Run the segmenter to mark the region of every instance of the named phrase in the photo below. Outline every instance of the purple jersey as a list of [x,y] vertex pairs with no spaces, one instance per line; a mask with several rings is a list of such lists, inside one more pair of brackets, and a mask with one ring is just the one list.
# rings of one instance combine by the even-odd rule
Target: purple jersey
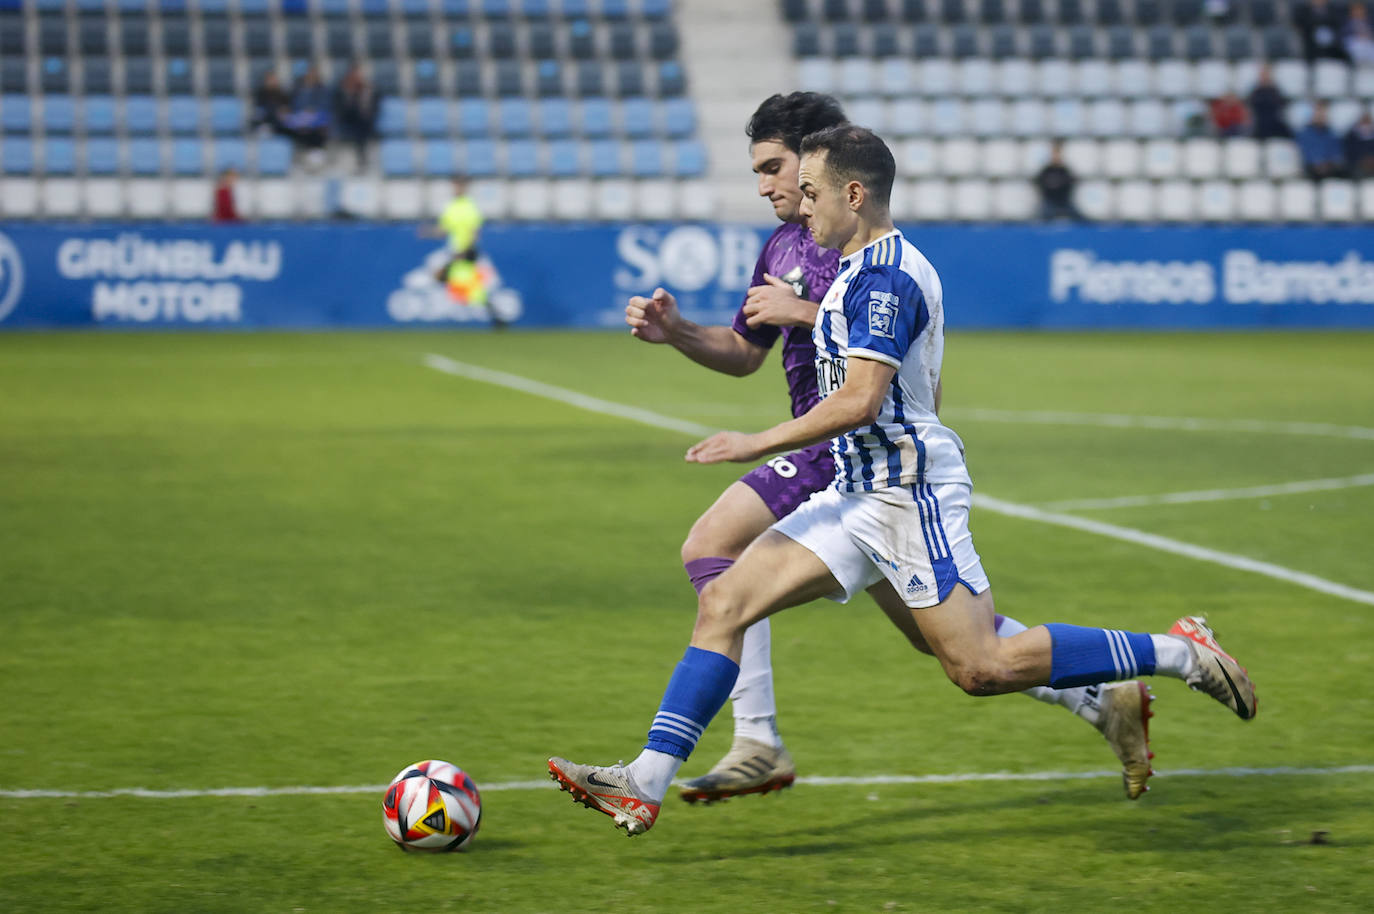
[[[805,225],[785,223],[776,230],[765,243],[754,272],[751,287],[765,284],[765,272],[790,283],[802,299],[815,302],[824,295],[837,275],[840,257],[837,251],[818,248]],[[778,327],[765,325],[750,329],[741,308],[733,322],[733,330],[750,342],[765,348],[771,348],[781,334],[783,338],[783,366],[787,377],[793,416],[800,417],[819,401],[815,369],[816,350],[811,327]]]

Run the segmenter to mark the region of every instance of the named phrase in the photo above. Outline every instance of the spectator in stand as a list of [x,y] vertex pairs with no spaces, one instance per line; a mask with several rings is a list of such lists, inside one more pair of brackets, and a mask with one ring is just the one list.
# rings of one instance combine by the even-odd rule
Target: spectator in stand
[[1218,136],[1229,137],[1247,135],[1249,126],[1249,111],[1239,97],[1230,91],[1209,101],[1209,111],[1212,124]]
[[1344,42],[1347,53],[1354,64],[1363,66],[1374,64],[1374,27],[1371,23],[1366,5],[1363,1],[1351,4],[1344,32]]
[[1256,85],[1249,94],[1248,101],[1253,123],[1253,134],[1258,140],[1277,137],[1290,138],[1294,135],[1286,120],[1287,99],[1275,83],[1270,66],[1265,64],[1260,67]]
[[380,100],[373,87],[366,78],[360,65],[355,63],[348,70],[335,89],[334,108],[340,137],[354,145],[357,167],[360,172],[366,168],[369,144],[377,135],[377,120],[380,108]]
[[1347,132],[1344,140],[1346,159],[1350,175],[1355,178],[1367,178],[1374,177],[1374,118],[1367,107],[1358,122]]
[[1314,104],[1311,122],[1297,133],[1296,140],[1302,155],[1305,171],[1311,179],[1319,181],[1326,178],[1346,176],[1346,160],[1345,149],[1340,139],[1330,127],[1327,121],[1327,102],[1319,100]]
[[1350,62],[1343,40],[1345,19],[1342,9],[1336,7],[1327,0],[1304,0],[1294,9],[1294,21],[1302,40],[1305,58],[1309,64],[1320,58],[1329,58]]
[[322,150],[328,139],[331,117],[331,99],[316,67],[312,64],[304,72],[293,90],[291,101],[291,114],[288,122],[294,132],[297,144],[309,150]]
[[280,83],[280,79],[275,71],[269,70],[264,73],[258,86],[255,90],[250,129],[266,127],[276,134],[294,138],[294,133],[288,122],[291,114],[290,100]]
[[237,208],[234,188],[237,180],[237,171],[231,167],[223,170],[218,177],[214,190],[212,220],[217,223],[237,223],[243,221],[238,212]]
[[1073,202],[1073,192],[1076,178],[1063,160],[1063,140],[1055,140],[1051,147],[1049,161],[1035,177],[1034,182],[1041,198],[1040,217],[1046,221],[1064,218],[1080,221],[1086,221]]

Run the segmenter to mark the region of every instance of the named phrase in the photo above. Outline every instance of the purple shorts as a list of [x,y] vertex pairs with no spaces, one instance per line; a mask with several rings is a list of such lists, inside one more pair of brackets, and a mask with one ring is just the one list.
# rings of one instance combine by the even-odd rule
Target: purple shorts
[[773,458],[744,475],[740,480],[758,493],[775,517],[780,520],[793,512],[813,494],[832,485],[836,475],[835,464],[828,441],[785,455]]

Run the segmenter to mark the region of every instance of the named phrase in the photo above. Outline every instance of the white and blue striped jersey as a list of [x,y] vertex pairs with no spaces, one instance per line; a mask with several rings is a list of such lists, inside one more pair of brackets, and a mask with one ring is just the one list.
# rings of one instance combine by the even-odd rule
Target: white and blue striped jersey
[[843,385],[848,357],[872,359],[897,368],[876,422],[833,439],[831,450],[836,462],[835,488],[845,492],[868,491],[886,487],[954,483],[971,485],[960,437],[940,423],[934,408],[943,354],[943,310],[941,282],[930,262],[896,230],[842,259],[838,275],[821,302],[812,336],[818,349],[816,367],[820,396],[824,398]]

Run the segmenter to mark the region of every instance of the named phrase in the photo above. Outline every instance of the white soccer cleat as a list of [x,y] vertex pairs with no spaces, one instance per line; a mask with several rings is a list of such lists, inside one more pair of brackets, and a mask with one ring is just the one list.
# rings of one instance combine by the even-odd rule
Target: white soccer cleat
[[1213,631],[1201,616],[1186,616],[1175,622],[1167,634],[1186,639],[1193,653],[1195,667],[1185,680],[1192,689],[1204,692],[1224,704],[1245,720],[1253,719],[1257,711],[1256,690],[1245,669],[1219,647]]
[[555,757],[548,760],[548,768],[552,779],[558,783],[561,790],[569,791],[576,802],[612,817],[617,827],[622,828],[631,836],[644,833],[654,824],[660,808],[660,804],[651,802],[635,783],[626,768],[620,765],[606,767],[577,764],[562,758]]
[[784,747],[775,747],[752,739],[740,737],[736,739],[728,753],[706,774],[682,784],[680,798],[689,803],[703,802],[709,803],[735,796],[751,794],[764,794],[791,786],[795,780],[795,769],[790,755]]
[[1145,683],[1136,681],[1108,684],[1102,688],[1101,716],[1096,726],[1106,739],[1122,764],[1123,785],[1128,799],[1135,800],[1148,791],[1147,780],[1154,774],[1150,761],[1153,757],[1148,741],[1148,721],[1153,715],[1150,705],[1155,700]]

